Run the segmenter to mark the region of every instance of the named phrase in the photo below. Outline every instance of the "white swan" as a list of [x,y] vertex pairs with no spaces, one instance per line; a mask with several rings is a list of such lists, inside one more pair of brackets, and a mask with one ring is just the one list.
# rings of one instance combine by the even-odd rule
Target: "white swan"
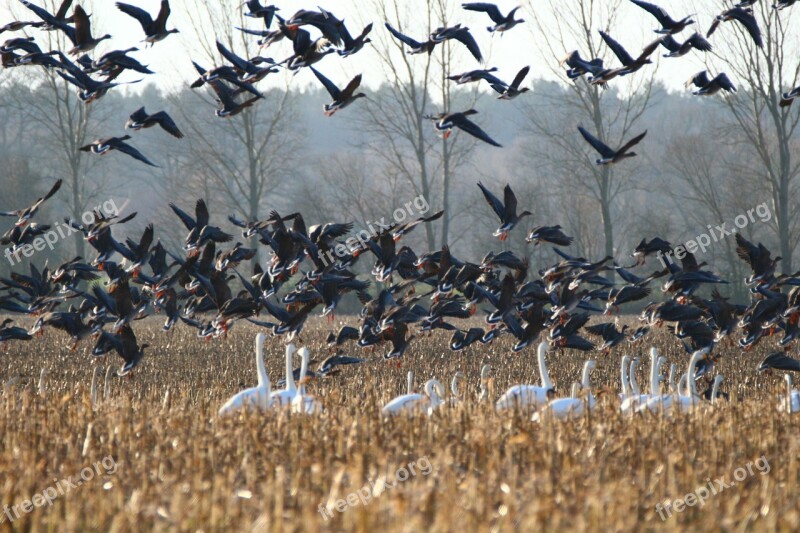
[[778,409],[783,412],[791,414],[800,412],[800,391],[794,390],[792,388],[792,378],[790,374],[785,374],[784,377],[786,384],[786,394],[779,404]]
[[546,404],[552,397],[554,390],[548,372],[546,364],[545,357],[548,347],[546,341],[539,344],[537,351],[537,357],[541,382],[541,386],[525,384],[511,387],[498,399],[495,406],[497,410],[503,410],[516,408],[523,409],[535,408]]
[[293,372],[293,356],[296,350],[295,345],[290,343],[286,346],[285,357],[285,389],[272,392],[270,396],[271,401],[277,402],[280,407],[290,406],[293,399],[297,392]]
[[674,362],[670,366],[668,377],[668,392],[675,393],[679,392],[678,388],[675,381],[677,372],[677,366]]
[[270,383],[265,368],[263,357],[263,345],[265,338],[264,333],[260,333],[256,336],[255,347],[257,372],[258,376],[258,386],[246,389],[238,393],[229,399],[219,410],[219,416],[231,414],[244,409],[254,408],[261,409],[267,409],[271,406]]
[[301,367],[299,379],[300,387],[298,388],[291,405],[292,412],[306,414],[310,414],[321,413],[323,409],[320,401],[312,395],[307,394],[305,383],[310,357],[309,351],[305,346],[297,352],[301,357]]
[[458,381],[465,378],[465,374],[461,371],[457,371],[454,375],[451,381],[451,396],[447,402],[449,406],[453,407],[457,407],[460,402],[460,394],[458,388]]
[[541,421],[542,417],[552,416],[556,419],[563,420],[582,416],[586,408],[591,410],[596,406],[596,401],[591,392],[590,377],[590,372],[596,368],[596,361],[589,360],[584,363],[581,382],[581,388],[586,391],[589,391],[586,399],[579,398],[577,392],[573,385],[573,393],[571,397],[565,398],[561,398],[550,401],[540,412],[534,413],[532,420],[536,422]]
[[650,349],[651,360],[650,383],[651,394],[642,394],[636,380],[636,369],[640,363],[637,357],[632,360],[629,376],[632,391],[632,395],[625,399],[622,403],[620,408],[623,414],[632,414],[651,398],[654,393],[656,395],[659,388],[660,378],[659,370],[660,364],[663,358],[659,357],[656,348],[654,347]]
[[426,382],[424,388],[425,394],[415,393],[402,395],[395,398],[388,402],[382,409],[382,414],[395,415],[405,413],[410,414],[424,412],[430,413],[434,409],[438,408],[442,402],[442,397],[443,387],[439,381],[435,379],[431,379]]
[[666,412],[677,409],[683,412],[688,412],[694,406],[700,404],[700,396],[697,391],[695,379],[694,379],[696,367],[700,360],[706,354],[700,350],[693,353],[686,376],[685,395],[675,394],[670,394],[655,396],[650,399],[644,405],[640,406],[639,410],[649,409],[652,413]]

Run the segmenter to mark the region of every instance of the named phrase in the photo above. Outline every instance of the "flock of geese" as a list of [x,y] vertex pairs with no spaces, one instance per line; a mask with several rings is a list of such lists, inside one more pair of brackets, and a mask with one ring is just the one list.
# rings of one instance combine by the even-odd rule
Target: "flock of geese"
[[[132,324],[153,313],[165,313],[164,331],[182,322],[204,338],[224,337],[242,319],[293,341],[315,308],[330,320],[346,294],[354,293],[363,305],[357,328],[349,325],[329,334],[328,343],[333,353],[313,371],[308,350],[300,348],[301,367],[293,370],[294,346],[287,345],[286,390],[273,392],[264,370],[261,337],[257,338],[258,386],[232,398],[223,412],[254,404],[264,408],[280,405],[304,412],[318,412],[321,406],[305,389],[305,381],[367,360],[342,354],[350,345],[365,349],[388,346],[384,359],[401,358],[417,335],[437,329],[453,332],[448,347],[455,352],[506,335],[512,337],[514,353],[538,345],[541,385],[519,385],[497,400],[498,409],[529,405],[570,412],[593,408],[595,397],[578,398],[580,391],[590,391],[589,375],[595,363],[589,362],[575,396],[556,400],[543,357],[547,347],[609,353],[626,344],[641,343],[652,328],[666,325],[690,358],[685,380],[663,393],[651,382],[650,396],[639,393],[632,377],[622,383],[628,409],[683,409],[696,404],[698,380],[713,381],[717,344],[728,341],[746,350],[783,331],[779,344],[786,351],[800,334],[800,273],[776,273],[780,258],[736,233],[737,253],[753,272],[744,280],[753,296],[749,304],[733,304],[715,288],[708,299],[697,294],[701,288],[729,283],[689,253],[675,254],[681,261],[671,261],[672,245],[660,237],[644,239],[632,250],[633,265],[622,265],[610,256],[594,261],[562,251],[573,242],[560,225],[538,225],[527,231],[528,244],[550,243],[561,260],[534,272],[526,258],[511,251],[489,251],[479,263],[461,259],[447,247],[418,253],[400,241],[419,226],[437,222],[443,212],[385,226],[373,235],[354,234],[352,222],[332,221],[307,226],[303,214],[270,212],[266,220],[227,219],[253,247],[246,246],[213,220],[204,199],[198,199],[191,214],[176,204],[169,205],[187,232],[182,254],[166,248],[156,237],[152,223],[136,238],[121,239],[118,233],[137,213],[121,216],[95,212],[91,224],[66,220],[68,230],[79,232],[98,255],[88,262],[79,256],[52,269],[30,262],[28,272],[15,272],[0,280],[0,310],[37,318],[29,331],[6,319],[0,326],[0,341],[28,341],[48,326],[65,332],[73,350],[85,339],[95,338],[94,357],[116,352],[124,361],[119,376],[129,375],[140,363],[147,345],[138,343]],[[218,50],[228,63],[210,70],[194,64],[200,76],[191,86],[209,86],[218,97],[218,117],[234,116],[261,98],[254,84],[282,67],[296,72],[308,66],[334,98],[323,111],[330,116],[359,99],[360,75],[340,90],[312,66],[329,55],[352,56],[369,44],[370,24],[355,38],[331,12],[302,10],[283,20],[276,7],[247,1],[247,15],[263,22],[265,30],[242,29],[258,36],[263,47],[285,39],[292,42],[293,54],[281,62],[261,57],[242,59],[218,42]],[[148,75],[149,69],[132,58],[133,48],[109,52],[94,61],[87,55],[109,36],[93,37],[88,13],[66,0],[54,15],[26,0],[20,0],[40,21],[14,21],[1,30],[18,31],[28,27],[63,32],[73,44],[71,50],[42,52],[33,37],[9,39],[0,49],[4,66],[40,65],[52,69],[79,89],[79,97],[88,104],[102,98],[126,69]],[[602,85],[642,68],[660,44],[674,57],[711,47],[698,33],[681,45],[672,37],[695,22],[688,17],[676,21],[655,5],[630,0],[659,19],[659,39],[635,59],[603,31],[602,37],[623,65],[608,70],[599,57],[584,61],[576,50],[564,60],[572,80],[590,74],[590,83]],[[0,240],[8,256],[18,258],[54,227],[33,221],[41,205],[61,189],[59,179],[48,193],[27,206],[0,214],[17,218]],[[446,39],[462,43],[477,61],[483,61],[478,42],[466,26],[439,27],[423,41],[414,40],[387,24],[387,30],[412,53],[429,53]],[[500,196],[480,182],[478,187],[500,224],[493,235],[503,241],[533,213],[520,209],[514,192],[507,184]],[[168,28],[169,2],[163,0],[157,18],[130,4],[116,3],[120,11],[140,22],[148,44],[156,44],[178,30]],[[640,315],[641,326],[632,331],[615,320],[588,324],[591,315],[612,315],[621,305],[650,298],[656,279],[666,300],[649,302]],[[449,77],[457,84],[484,80],[506,101],[524,92],[525,66],[508,85],[486,68]],[[389,413],[444,404],[445,390],[439,382],[428,381],[423,393],[397,398],[385,407]],[[469,118],[476,110],[430,115],[445,137],[456,127],[491,144],[497,144]],[[140,107],[125,126],[133,131],[159,126],[177,138],[184,135],[166,112],[150,113]],[[709,35],[727,20],[742,24],[759,46],[762,40],[748,0],[724,12],[714,22]],[[488,32],[506,32],[522,22],[514,10],[504,15],[492,3],[464,3],[465,10],[485,13],[493,22]],[[581,127],[580,133],[600,154],[597,164],[612,164],[635,155],[630,149],[644,137],[644,132],[615,151]],[[130,145],[127,136],[104,138],[80,149],[102,155],[116,150],[153,164]],[[712,78],[703,73],[693,78],[699,94],[712,94],[733,84],[722,74]],[[800,363],[779,351],[765,358],[757,369],[800,371]],[[351,268],[365,256],[375,257],[371,273],[380,290],[370,293],[372,280],[360,279]],[[666,257],[667,265],[649,274],[636,273],[654,256]],[[487,326],[463,325],[480,307]],[[796,412],[798,394],[789,387],[787,409]],[[252,275],[243,275],[237,267],[245,261],[255,261]],[[261,267],[259,246],[270,251],[269,264]],[[800,94],[798,87],[782,96],[786,104]],[[654,376],[659,376],[660,360],[653,354]],[[794,2],[778,2],[776,9],[788,7]],[[321,34],[314,40],[309,28]]]
[[[292,53],[280,62],[266,56],[241,57],[217,40],[216,47],[224,62],[209,69],[192,61],[199,77],[189,85],[194,89],[208,85],[214,93],[217,103],[216,116],[222,118],[235,117],[264,97],[255,84],[284,68],[296,74],[306,66],[330,95],[332,101],[324,106],[324,115],[331,116],[367,95],[360,91],[362,74],[355,76],[342,88],[315,67],[328,56],[352,57],[370,43],[373,24],[369,24],[355,37],[335,14],[321,8],[317,11],[301,9],[286,20],[275,5],[262,5],[259,0],[245,1],[246,16],[264,23],[262,29],[236,28],[246,34],[258,37],[257,45],[265,49],[284,39],[292,44]],[[76,87],[78,96],[86,104],[97,101],[116,86],[140,82],[143,78],[127,81],[116,80],[127,71],[146,76],[155,73],[130,55],[138,51],[137,46],[112,50],[95,59],[90,56],[102,42],[111,39],[111,35],[93,36],[91,16],[78,4],[69,15],[73,0],[64,0],[55,14],[27,0],[19,0],[40,20],[30,21],[13,21],[0,28],[0,33],[21,31],[29,28],[61,32],[72,45],[66,52],[57,49],[44,51],[32,36],[7,39],[0,48],[0,57],[5,68],[35,65],[54,70],[68,83]],[[715,17],[705,37],[696,32],[682,42],[674,37],[695,23],[691,15],[675,20],[662,7],[640,0],[629,0],[657,19],[660,27],[654,31],[659,36],[634,57],[607,32],[599,31],[601,38],[619,62],[619,66],[606,65],[602,58],[584,59],[576,49],[562,60],[568,79],[577,80],[585,76],[589,84],[605,87],[615,78],[632,74],[652,63],[651,56],[661,46],[667,50],[665,57],[672,58],[684,56],[692,51],[709,52],[713,47],[707,39],[726,21],[741,24],[758,47],[763,47],[763,37],[751,7],[760,0],[743,0]],[[435,28],[424,40],[415,40],[386,22],[384,27],[404,48],[408,54],[431,54],[437,45],[449,41],[461,43],[480,65],[485,62],[478,41],[468,27],[460,24]],[[486,82],[501,100],[512,100],[530,89],[522,85],[531,68],[524,65],[509,84],[496,76],[497,68],[479,68],[458,74],[448,74],[448,79],[458,84]],[[153,46],[179,31],[168,24],[171,11],[168,0],[164,0],[156,17],[134,5],[116,2],[117,9],[140,24],[148,45]],[[434,122],[435,129],[447,139],[455,128],[493,146],[502,146],[470,118],[478,113],[474,108],[464,111],[447,110],[423,116]],[[636,155],[631,149],[645,138],[646,130],[615,149],[604,142],[602,132],[598,136],[579,126],[579,133],[600,156],[596,161],[599,165],[613,164]],[[491,34],[509,31],[525,21],[517,17],[518,7],[505,14],[493,3],[469,2],[461,5],[465,11],[482,13],[493,22],[487,29]],[[117,150],[151,166],[157,166],[128,142],[132,137],[126,135],[101,138],[79,149],[101,155]],[[164,110],[150,115],[141,107],[132,114],[125,127],[136,131],[158,125],[179,140],[184,136],[174,121]],[[724,72],[713,76],[703,71],[692,76],[686,84],[695,88],[693,95],[704,96],[736,91],[735,85]],[[780,106],[789,106],[800,94],[800,86],[780,95]],[[777,11],[792,6],[795,0],[778,0],[773,6]],[[318,32],[316,39],[309,30]]]

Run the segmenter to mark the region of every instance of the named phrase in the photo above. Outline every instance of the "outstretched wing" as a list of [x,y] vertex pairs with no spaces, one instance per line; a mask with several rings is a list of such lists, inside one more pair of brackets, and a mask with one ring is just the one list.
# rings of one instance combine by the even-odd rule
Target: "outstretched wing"
[[503,218],[505,213],[505,207],[503,203],[480,182],[476,185],[478,185],[482,192],[487,202],[493,210],[497,215],[498,217]]
[[179,129],[173,119],[164,111],[161,111],[155,114],[150,117],[157,121],[160,126],[166,131],[170,134],[179,139],[184,137],[183,133]]
[[614,157],[616,153],[615,151],[595,137],[582,127],[578,125],[578,130],[587,142],[601,155],[606,158]]
[[329,79],[322,74],[312,66],[309,67],[317,78],[323,85],[333,100],[337,101],[341,98],[342,93],[334,83]]
[[454,38],[465,45],[476,60],[483,64],[483,58],[479,46],[468,29],[462,28],[454,34],[453,38]]
[[530,70],[530,66],[526,66],[521,69],[517,74],[511,84],[511,88],[518,89],[522,82],[528,74]]
[[672,19],[664,9],[659,6],[639,0],[630,0],[636,5],[640,7],[655,17],[664,28],[674,23]]
[[149,13],[142,9],[132,5],[120,2],[116,2],[116,7],[124,13],[138,20],[145,32],[149,30],[153,23],[153,19]]
[[393,36],[405,44],[413,48],[419,48],[423,44],[403,34],[396,30],[387,22],[385,26],[390,32]]
[[491,145],[498,147],[503,147],[494,140],[484,131],[477,125],[465,117],[462,116],[455,121],[455,125],[462,130],[471,135]]
[[627,152],[631,148],[639,143],[647,134],[647,129],[645,131],[632,139],[618,150],[618,153],[623,154]]
[[466,10],[481,12],[484,12],[497,24],[503,23],[505,19],[496,5],[490,3],[478,2],[466,3],[462,4],[462,8]]
[[627,66],[633,63],[634,59],[630,55],[620,44],[606,33],[600,30],[601,37],[623,65]]
[[134,147],[124,142],[120,142],[115,147],[118,151],[122,152],[150,166],[156,167],[159,166],[153,163]]

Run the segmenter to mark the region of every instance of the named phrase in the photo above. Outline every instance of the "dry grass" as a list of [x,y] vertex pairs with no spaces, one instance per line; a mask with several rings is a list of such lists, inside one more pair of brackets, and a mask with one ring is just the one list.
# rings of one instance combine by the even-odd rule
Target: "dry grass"
[[[719,367],[732,402],[671,419],[650,416],[626,419],[617,412],[616,394],[607,394],[600,407],[583,419],[567,423],[547,421],[541,427],[520,416],[497,416],[490,407],[476,403],[480,365],[493,364],[494,398],[515,382],[538,382],[533,350],[510,355],[508,339],[455,354],[447,350],[446,337],[440,334],[416,340],[399,368],[378,359],[310,386],[327,408],[323,416],[307,417],[275,412],[220,420],[215,413],[228,396],[256,382],[252,346],[255,329],[238,325],[226,342],[202,343],[185,327],[164,336],[153,321],[137,325],[139,340],[154,345],[132,380],[113,379],[110,396],[92,407],[90,387],[94,365],[85,343],[76,354],[66,352],[64,336],[54,331],[32,342],[8,344],[0,358],[0,381],[13,383],[0,397],[0,494],[3,504],[15,505],[110,455],[115,459],[116,473],[96,478],[9,524],[7,517],[0,529],[69,530],[226,530],[484,531],[643,530],[797,530],[800,525],[798,502],[798,420],[776,412],[776,396],[784,389],[778,376],[756,376],[754,366],[769,347],[744,355],[729,347]],[[405,372],[415,369],[418,385],[433,375],[445,382],[460,368],[468,376],[467,406],[426,417],[383,419],[379,410],[385,401],[405,391]],[[655,511],[656,503],[678,498],[716,478],[732,479],[734,470],[764,455],[771,472],[754,476],[663,522]],[[435,471],[408,481],[325,521],[318,509],[407,464],[427,458]],[[583,353],[548,354],[551,371],[562,396],[578,378]],[[618,355],[599,359],[593,383],[618,390]],[[282,340],[267,339],[267,370],[274,383],[283,373]],[[303,337],[313,354],[322,355],[323,324],[309,324]],[[673,340],[662,333],[649,337],[674,361],[687,362]],[[50,368],[45,396],[35,393],[41,368]]]

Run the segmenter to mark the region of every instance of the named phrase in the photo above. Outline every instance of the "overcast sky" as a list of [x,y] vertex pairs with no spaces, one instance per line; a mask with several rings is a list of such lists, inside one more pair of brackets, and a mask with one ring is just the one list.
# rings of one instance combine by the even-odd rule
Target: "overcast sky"
[[[112,0],[85,0],[79,3],[92,15],[94,36],[110,33],[114,39],[101,43],[98,53],[138,45],[143,49],[133,55],[158,74],[147,78],[147,83],[174,87],[191,81],[195,75],[190,62],[193,58],[205,66],[210,61],[197,44],[202,40],[213,44],[214,36],[212,30],[198,36],[187,13],[195,0],[171,0],[172,12],[169,26],[178,28],[182,31],[149,49],[144,49],[142,30],[136,21],[116,9]],[[554,78],[549,69],[554,63],[552,59],[546,60],[539,51],[544,48],[544,39],[532,21],[532,15],[523,8],[517,14],[528,21],[501,36],[488,34],[486,27],[491,23],[486,15],[462,10],[457,6],[461,3],[453,0],[450,15],[453,23],[460,22],[470,27],[488,59],[486,66],[499,67],[500,78],[512,79],[517,70],[525,65],[532,65],[532,78]],[[387,33],[380,15],[372,6],[373,1],[329,0],[277,0],[281,15],[288,16],[301,8],[314,9],[318,5],[344,19],[351,33],[357,35],[366,22],[374,21],[373,38],[385,38]],[[622,0],[621,15],[611,29],[611,33],[635,57],[644,45],[656,37],[652,30],[658,27],[656,20],[634,4]],[[368,47],[356,56],[343,60],[331,56],[320,63],[318,68],[337,83],[344,84],[353,75],[363,71],[365,85],[374,87],[380,84],[382,73],[377,69],[375,53]],[[682,58],[673,59],[658,58],[658,76],[670,89],[681,90],[683,82],[696,72],[705,68],[701,54],[693,53]],[[704,0],[700,12],[690,0],[660,0],[675,18],[698,12],[698,23],[680,35],[686,39],[694,29],[705,33],[711,21],[710,9],[719,2]],[[424,3],[420,0],[399,0],[406,9],[409,25],[402,30],[418,40],[423,40],[428,22],[413,14]],[[16,0],[0,0],[0,24],[15,19],[35,20],[35,16]],[[290,43],[283,41],[261,53],[281,61],[291,54]],[[462,54],[454,70],[471,70],[480,66],[467,54]],[[160,0],[128,0],[155,15],[159,8]],[[290,81],[300,86],[317,82],[309,72],[303,72]],[[518,4],[518,0],[499,0],[498,4],[506,11]],[[262,29],[260,20],[248,19],[246,24],[253,29]],[[292,75],[282,73],[270,83],[283,83]],[[563,49],[564,53],[581,46],[576,42]],[[563,9],[569,9],[570,2],[565,0]],[[38,37],[39,31],[34,29],[31,34]],[[39,5],[45,5],[45,0],[38,0]],[[721,28],[716,36],[729,28]],[[665,52],[659,49],[658,56]]]

